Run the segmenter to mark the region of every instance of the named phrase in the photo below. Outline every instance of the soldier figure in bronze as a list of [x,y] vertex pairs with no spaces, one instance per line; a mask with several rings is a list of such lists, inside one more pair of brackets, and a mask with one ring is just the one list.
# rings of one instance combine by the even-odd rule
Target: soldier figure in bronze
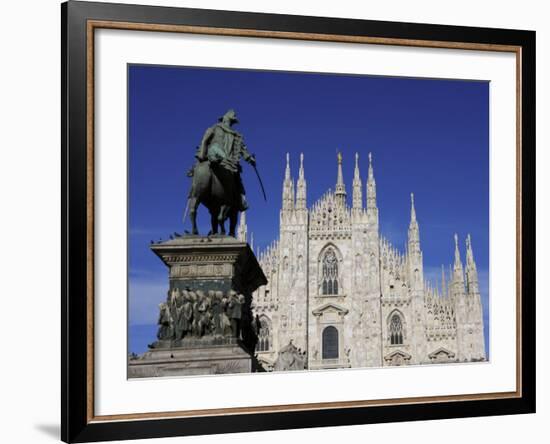
[[159,327],[157,337],[160,340],[167,340],[171,339],[173,334],[172,325],[172,319],[170,314],[168,305],[164,302],[159,304],[159,312],[158,323]]
[[211,234],[217,234],[218,230],[225,235],[225,220],[230,219],[229,235],[235,236],[238,212],[245,211],[248,207],[241,178],[242,169],[240,163],[241,157],[254,167],[256,162],[254,156],[247,151],[242,135],[232,128],[238,121],[235,111],[231,109],[220,118],[218,123],[207,129],[195,156],[197,160],[190,174],[192,178],[192,183],[187,204],[192,225],[192,234],[198,234],[196,219],[197,208],[201,203],[208,208],[211,218]]

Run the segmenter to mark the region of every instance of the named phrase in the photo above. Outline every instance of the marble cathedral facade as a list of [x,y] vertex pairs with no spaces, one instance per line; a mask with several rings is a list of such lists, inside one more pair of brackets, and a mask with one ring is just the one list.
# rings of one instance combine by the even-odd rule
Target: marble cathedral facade
[[[256,318],[259,339],[256,349],[259,361],[268,369],[272,369],[280,350],[291,343],[305,355],[306,369],[316,369],[478,361],[485,360],[483,315],[476,267],[470,237],[466,238],[466,258],[463,266],[456,234],[455,239],[454,265],[447,280],[443,270],[441,289],[432,286],[424,278],[419,226],[416,216],[413,194],[406,252],[401,252],[380,234],[375,182],[372,159],[370,153],[366,190],[366,206],[363,199],[363,187],[356,153],[351,208],[348,204],[342,169],[342,155],[338,155],[336,189],[327,191],[313,206],[307,207],[307,187],[302,154],[297,182],[292,179],[288,153],[283,187],[279,238],[259,255],[259,262],[269,282],[253,294],[253,311]],[[246,218],[242,217],[238,236],[244,241],[247,237]]]

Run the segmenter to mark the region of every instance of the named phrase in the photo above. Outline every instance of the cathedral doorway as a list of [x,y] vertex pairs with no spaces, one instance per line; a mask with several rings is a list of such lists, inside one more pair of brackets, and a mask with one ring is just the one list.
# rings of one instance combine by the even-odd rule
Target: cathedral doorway
[[339,355],[338,330],[333,326],[328,326],[323,330],[322,337],[322,359],[338,359]]

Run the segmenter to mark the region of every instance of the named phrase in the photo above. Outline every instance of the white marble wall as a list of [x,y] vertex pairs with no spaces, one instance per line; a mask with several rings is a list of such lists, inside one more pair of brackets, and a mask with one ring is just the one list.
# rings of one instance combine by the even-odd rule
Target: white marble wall
[[[369,209],[361,208],[360,181],[354,180],[354,208],[347,207],[344,186],[339,184],[337,193],[329,191],[309,208],[305,208],[305,181],[302,164],[300,172],[301,205],[290,196],[295,188],[288,163],[283,192],[284,205],[280,212],[280,237],[260,255],[260,263],[268,279],[268,284],[254,292],[254,314],[268,317],[272,326],[271,350],[259,353],[259,358],[269,365],[276,359],[277,351],[292,341],[296,347],[307,351],[307,363],[309,369],[419,364],[479,360],[485,359],[482,310],[479,293],[467,294],[463,283],[449,282],[449,294],[441,295],[427,286],[423,274],[423,259],[418,236],[419,232],[414,206],[411,211],[408,252],[400,252],[379,235],[378,210],[372,203],[376,193],[373,175],[368,181],[367,190],[372,196]],[[339,290],[338,295],[323,295],[321,289],[321,261],[326,248],[333,248],[338,258]],[[337,360],[322,361],[322,331],[329,324],[338,329],[339,355]],[[391,314],[398,312],[403,322],[403,344],[390,344],[388,327]],[[433,311],[434,301],[439,301],[452,314],[443,326]]]

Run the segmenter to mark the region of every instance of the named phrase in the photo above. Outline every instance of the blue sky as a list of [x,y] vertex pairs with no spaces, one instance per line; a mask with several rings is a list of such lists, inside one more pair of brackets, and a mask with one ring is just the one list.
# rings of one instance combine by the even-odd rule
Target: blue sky
[[[254,246],[264,247],[277,237],[286,151],[290,153],[293,177],[297,176],[300,151],[304,153],[309,206],[336,183],[336,151],[343,152],[344,178],[350,200],[354,153],[359,152],[361,175],[366,179],[369,151],[373,154],[381,232],[400,250],[404,247],[410,215],[410,193],[414,192],[426,278],[440,280],[442,264],[451,264],[454,252],[453,234],[458,232],[463,260],[465,255],[464,238],[470,232],[480,278],[488,346],[489,188],[489,86],[488,82],[322,74],[130,65],[128,70],[129,146],[129,351],[142,352],[154,338],[158,303],[165,298],[168,283],[166,266],[148,249],[151,240],[167,239],[170,233],[183,231],[182,218],[190,181],[185,174],[193,162],[194,151],[207,127],[211,126],[229,108],[235,108],[241,122],[236,128],[243,134],[249,150],[255,154],[269,200],[264,202],[254,172],[244,163],[243,179],[251,209],[247,214],[248,230],[254,233]],[[202,233],[208,232],[208,216],[203,208],[199,213],[199,227]]]

